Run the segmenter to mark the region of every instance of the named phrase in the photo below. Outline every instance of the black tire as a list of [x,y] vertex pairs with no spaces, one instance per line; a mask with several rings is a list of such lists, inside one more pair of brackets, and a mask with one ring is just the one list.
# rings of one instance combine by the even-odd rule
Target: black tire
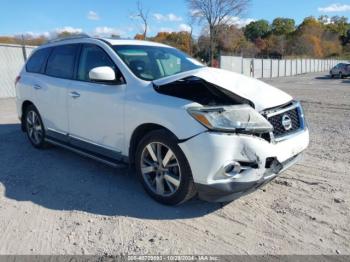
[[[146,191],[152,198],[161,203],[167,205],[178,205],[187,201],[194,197],[196,193],[195,185],[194,184],[191,170],[188,162],[184,154],[178,144],[176,138],[172,134],[165,130],[156,130],[149,133],[142,139],[137,148],[135,159],[135,164],[137,175]],[[175,160],[178,164],[180,171],[180,183],[176,191],[172,195],[168,196],[160,195],[155,192],[147,182],[145,177],[142,172],[143,153],[146,149],[148,145],[153,143],[160,143],[165,146],[173,152]],[[156,172],[152,172],[154,176]]]
[[[40,114],[34,105],[29,105],[26,109],[24,113],[24,117],[23,118],[25,130],[28,138],[30,142],[33,146],[34,147],[38,149],[42,149],[46,148],[48,144],[45,141],[45,130]],[[33,112],[37,117],[37,126],[41,125],[40,126],[41,130],[41,135],[36,136],[38,137],[37,141],[33,136],[30,131],[31,127],[31,125],[28,119],[32,117]]]
[[343,76],[342,72],[339,73],[339,78],[342,79],[344,79],[344,74]]
[[331,76],[332,80],[334,77],[334,75],[332,73]]

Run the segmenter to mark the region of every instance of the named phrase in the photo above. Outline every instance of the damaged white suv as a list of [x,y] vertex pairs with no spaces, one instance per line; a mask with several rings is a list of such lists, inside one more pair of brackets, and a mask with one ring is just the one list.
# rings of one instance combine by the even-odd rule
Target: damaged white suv
[[121,162],[134,164],[139,178],[147,192],[159,202],[171,205],[182,203],[197,194],[206,201],[228,201],[253,190],[272,180],[280,173],[294,164],[309,144],[309,135],[301,105],[287,94],[260,81],[230,72],[206,67],[178,50],[161,44],[140,41],[100,39],[78,36],[73,39],[57,40],[39,47],[32,55],[16,80],[17,106],[23,129],[34,147],[42,148],[49,144],[57,145],[113,166]]

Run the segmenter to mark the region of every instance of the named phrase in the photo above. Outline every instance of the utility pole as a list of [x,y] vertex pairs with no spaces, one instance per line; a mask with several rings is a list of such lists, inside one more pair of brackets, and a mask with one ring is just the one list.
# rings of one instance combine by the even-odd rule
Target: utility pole
[[22,50],[24,62],[28,61],[27,60],[27,56],[25,43],[25,39],[23,34],[21,35],[22,45]]

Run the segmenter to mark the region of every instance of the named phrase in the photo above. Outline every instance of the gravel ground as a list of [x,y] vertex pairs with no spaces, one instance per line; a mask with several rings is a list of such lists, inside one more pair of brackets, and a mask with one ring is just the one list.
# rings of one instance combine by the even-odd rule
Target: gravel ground
[[0,100],[0,254],[199,254],[350,254],[350,80],[332,80],[319,75],[310,74],[302,76],[277,79],[266,81],[292,94],[303,102],[311,133],[311,144],[302,161],[277,179],[260,190],[226,205],[208,203],[198,200],[193,200],[179,207],[165,207],[153,201],[145,194],[132,171],[126,168],[114,169],[56,147],[41,151],[33,149],[22,132],[16,117],[14,99]]

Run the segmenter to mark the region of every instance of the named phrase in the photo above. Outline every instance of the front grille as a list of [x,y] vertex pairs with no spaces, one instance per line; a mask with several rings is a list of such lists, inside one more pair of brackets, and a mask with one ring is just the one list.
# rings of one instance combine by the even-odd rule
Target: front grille
[[[298,108],[294,108],[290,110],[267,118],[269,122],[270,122],[274,129],[273,133],[275,138],[277,138],[291,134],[297,131],[301,128],[300,117]],[[286,115],[290,117],[292,126],[289,130],[286,130],[282,123],[283,121],[283,117]]]

